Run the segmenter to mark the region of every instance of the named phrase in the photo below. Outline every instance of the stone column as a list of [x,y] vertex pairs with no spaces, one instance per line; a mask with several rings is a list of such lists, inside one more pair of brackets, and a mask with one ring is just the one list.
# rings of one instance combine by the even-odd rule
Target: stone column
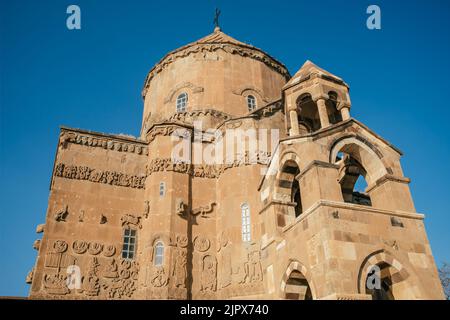
[[290,132],[290,136],[300,135],[299,134],[298,115],[297,113],[296,106],[289,105],[288,107],[291,127]]
[[330,126],[327,110],[324,98],[319,98],[316,103],[317,105],[322,129],[327,127]]
[[342,120],[344,121],[350,119],[351,115],[350,117],[350,110],[349,106],[343,106],[340,111],[341,112]]

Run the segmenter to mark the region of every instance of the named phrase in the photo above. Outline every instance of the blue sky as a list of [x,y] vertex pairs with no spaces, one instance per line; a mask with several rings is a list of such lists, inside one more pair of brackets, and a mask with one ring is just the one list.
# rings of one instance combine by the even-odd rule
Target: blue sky
[[[142,111],[141,89],[146,75],[152,66],[169,51],[211,33],[214,8],[218,4],[222,10],[221,23],[223,31],[239,40],[258,46],[286,64],[292,75],[308,59],[344,79],[351,86],[352,115],[404,151],[403,168],[406,176],[412,178],[411,189],[418,212],[426,214],[425,224],[437,262],[450,261],[449,164],[450,153],[449,134],[450,108],[448,95],[450,91],[450,2],[445,0],[389,1],[358,1],[226,0],[166,1],[134,0],[123,1],[91,0],[0,1],[0,210],[2,227],[0,232],[0,295],[25,296],[29,292],[24,278],[35,262],[36,252],[32,248],[32,242],[40,236],[35,233],[36,225],[44,222],[51,174],[60,125],[111,133],[139,134]],[[70,31],[66,28],[66,7],[71,4],[80,5],[82,15],[82,30]],[[380,5],[382,15],[382,30],[371,31],[366,28],[366,8],[371,4]]]

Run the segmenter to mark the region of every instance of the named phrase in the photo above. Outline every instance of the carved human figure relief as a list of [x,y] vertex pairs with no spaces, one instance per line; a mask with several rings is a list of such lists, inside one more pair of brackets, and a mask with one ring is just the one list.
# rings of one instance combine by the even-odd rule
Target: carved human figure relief
[[258,251],[253,251],[248,254],[248,261],[244,264],[245,276],[245,282],[253,282],[262,281],[263,279],[262,269],[260,261],[260,252]]
[[96,257],[93,257],[90,262],[89,264],[89,268],[87,274],[83,278],[82,282],[83,284],[83,288],[85,295],[90,296],[96,296],[99,294],[100,288],[99,280],[98,275],[98,269],[99,265],[98,261]]
[[221,259],[220,268],[220,287],[223,288],[228,287],[232,282],[232,273],[231,250],[228,239],[224,236],[223,235],[219,241],[220,243],[220,255]]
[[173,283],[175,287],[178,287],[185,288],[186,284],[186,268],[187,260],[186,251],[181,249],[176,249],[175,256],[175,262],[173,266],[172,277],[173,275]]
[[202,263],[201,270],[202,270],[201,277],[201,288],[200,290],[204,292],[207,291],[216,291],[217,287],[217,261],[215,257],[211,255],[206,255],[202,258],[201,265]]

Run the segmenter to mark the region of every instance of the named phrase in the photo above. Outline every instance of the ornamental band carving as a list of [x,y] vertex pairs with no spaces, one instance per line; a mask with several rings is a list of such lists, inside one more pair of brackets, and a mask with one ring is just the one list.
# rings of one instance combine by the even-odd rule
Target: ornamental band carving
[[197,165],[180,162],[174,162],[171,158],[159,159],[153,159],[147,167],[146,172],[148,176],[155,172],[170,171],[189,174],[195,177],[210,178],[219,178],[222,173],[228,169],[243,166],[256,164],[267,164],[270,157],[270,152],[260,152],[255,155],[255,160],[250,161],[250,160],[247,154],[239,159],[231,163],[226,163],[219,165],[203,165],[201,164]]
[[145,176],[130,175],[118,172],[112,171],[104,171],[90,168],[86,166],[82,166],[68,165],[62,163],[58,163],[55,168],[54,176],[68,179],[85,180],[98,183],[108,184],[116,186],[127,187],[141,189],[145,188]]

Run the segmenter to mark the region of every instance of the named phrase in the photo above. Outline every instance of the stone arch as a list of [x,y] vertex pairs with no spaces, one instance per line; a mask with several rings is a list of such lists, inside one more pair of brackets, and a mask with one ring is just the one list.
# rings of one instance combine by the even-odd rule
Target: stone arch
[[405,268],[403,263],[390,252],[384,249],[380,249],[370,254],[364,259],[358,272],[357,285],[359,294],[370,294],[366,286],[368,273],[369,273],[373,266],[378,266],[380,270],[381,281],[381,285],[389,288],[384,288],[389,294],[389,298],[397,300],[416,299],[420,299],[419,292],[419,282],[416,276]]
[[[234,90],[233,91],[234,94],[246,97],[249,95],[252,95],[256,97],[259,102],[269,103],[269,98],[266,97],[261,90],[253,86],[246,85],[248,86],[243,86],[238,89]],[[264,104],[261,103],[257,106],[260,107]]]
[[307,124],[311,132],[321,129],[321,125],[318,107],[316,101],[311,93],[307,92],[302,93],[297,95],[294,100],[296,105],[298,120],[299,123],[303,123]]
[[[299,298],[302,296],[305,298],[309,296],[310,299],[317,299],[316,291],[312,281],[308,270],[303,264],[296,260],[290,260],[285,272],[282,277],[280,287],[280,298],[285,299],[295,299],[295,293],[299,294],[297,299],[304,300]],[[290,280],[293,279],[294,274],[295,284],[290,283]],[[307,288],[299,288],[303,286],[307,286]],[[292,291],[301,291],[299,292],[290,292]]]
[[339,152],[344,152],[349,154],[359,162],[364,169],[366,174],[365,178],[369,186],[374,184],[379,179],[388,174],[388,170],[382,160],[383,159],[383,155],[376,146],[361,136],[354,134],[346,135],[337,138],[332,141],[329,146],[329,163],[336,163],[336,158]]
[[291,151],[287,151],[281,155],[280,159],[278,163],[278,168],[275,180],[274,189],[274,193],[277,199],[285,201],[291,201],[291,188],[297,174],[299,174],[300,166],[300,160],[296,153]]
[[184,91],[190,96],[193,94],[200,93],[204,91],[204,88],[193,84],[190,82],[184,82],[175,86],[169,93],[164,100],[165,104],[169,103],[173,103],[175,101],[175,97],[179,95],[176,94],[179,93],[178,94]]

